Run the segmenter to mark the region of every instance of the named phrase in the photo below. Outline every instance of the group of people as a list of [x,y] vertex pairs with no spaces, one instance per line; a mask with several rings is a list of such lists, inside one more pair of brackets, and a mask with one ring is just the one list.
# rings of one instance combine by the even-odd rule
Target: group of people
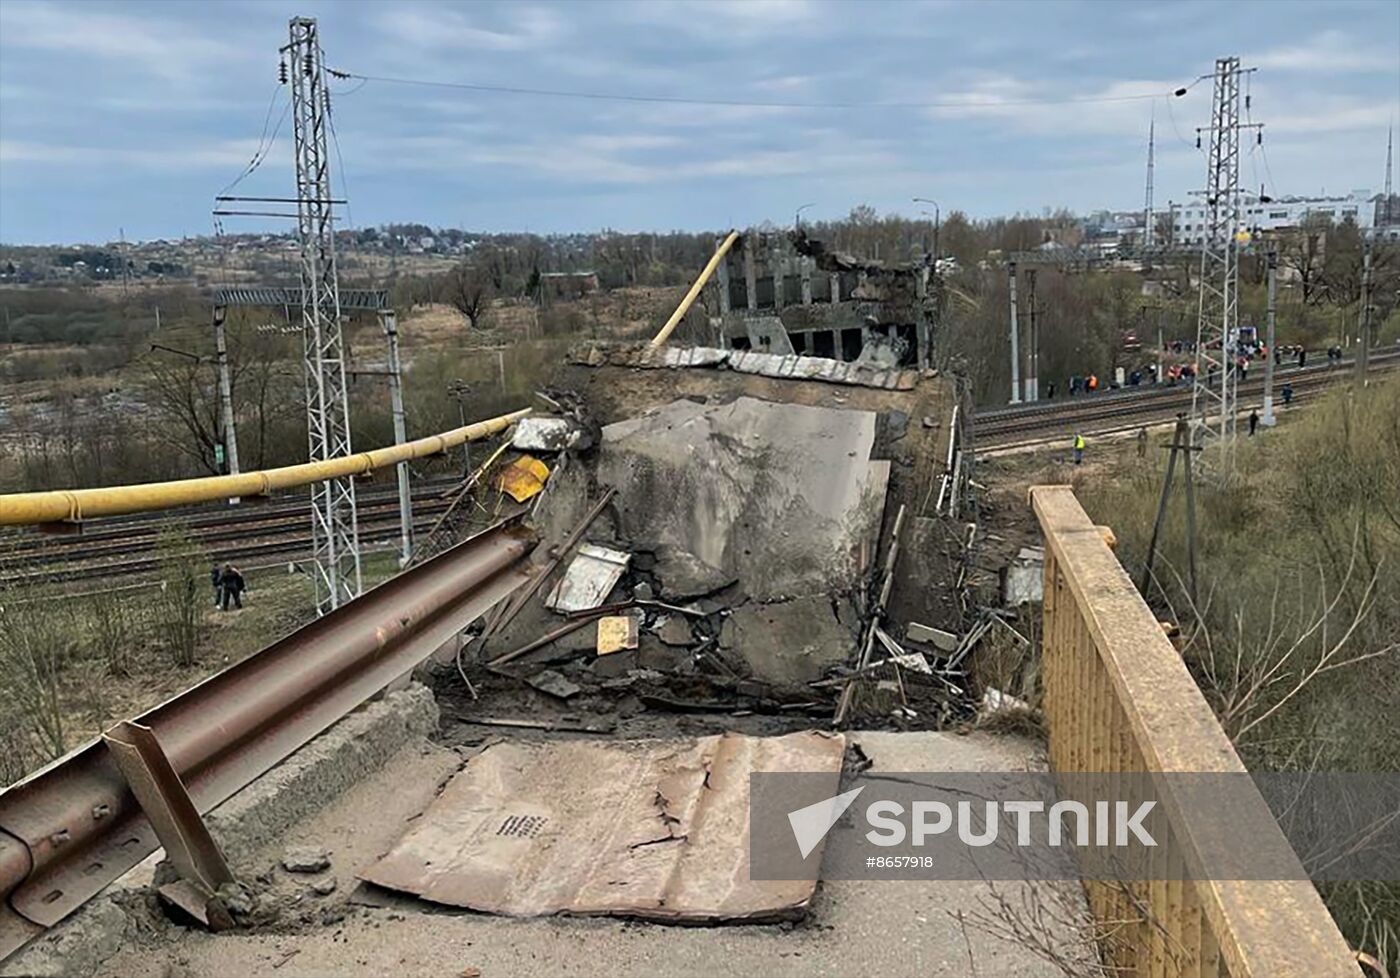
[[231,601],[236,609],[242,609],[241,596],[247,588],[246,582],[241,572],[230,564],[220,566],[216,562],[211,569],[211,582],[214,592],[214,607],[227,612]]

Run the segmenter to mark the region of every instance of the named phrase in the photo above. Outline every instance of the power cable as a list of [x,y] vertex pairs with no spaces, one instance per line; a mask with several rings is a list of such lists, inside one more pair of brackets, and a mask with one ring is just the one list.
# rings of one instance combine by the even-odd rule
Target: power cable
[[290,106],[290,101],[284,109],[270,138],[268,136],[268,128],[278,95],[284,86],[279,83],[275,86],[266,111],[263,125],[254,154],[242,172],[226,187],[217,196],[226,195],[260,166],[280,130]]
[[1139,101],[1167,97],[1180,97],[1206,76],[1201,76],[1186,86],[1174,90],[1135,95],[1099,96],[1068,96],[980,101],[974,98],[897,102],[863,101],[779,101],[693,98],[689,97],[600,92],[523,87],[371,75],[341,70],[327,69],[333,77],[388,84],[439,88],[499,94],[599,101],[672,104],[724,107],[826,109],[998,108],[1004,106],[1107,103]]

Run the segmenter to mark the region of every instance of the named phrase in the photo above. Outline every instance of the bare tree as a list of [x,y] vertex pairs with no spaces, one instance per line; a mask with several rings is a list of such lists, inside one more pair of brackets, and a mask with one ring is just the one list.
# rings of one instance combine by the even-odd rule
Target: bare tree
[[480,327],[490,302],[497,290],[491,270],[482,264],[474,263],[463,263],[444,276],[442,292],[443,297],[466,318],[468,327],[473,330]]

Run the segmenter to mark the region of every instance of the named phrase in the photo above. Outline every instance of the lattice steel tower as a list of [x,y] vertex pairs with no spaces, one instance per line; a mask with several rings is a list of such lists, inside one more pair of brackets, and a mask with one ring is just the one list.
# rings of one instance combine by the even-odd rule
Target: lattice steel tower
[[[294,131],[300,261],[301,300],[309,453],[312,462],[352,454],[334,235],[334,220],[327,140],[330,107],[322,52],[314,19],[297,17],[290,20],[290,42],[285,49]],[[361,593],[361,575],[355,491],[351,477],[314,483],[311,492],[314,577],[318,614],[325,614]]]
[[1238,260],[1242,227],[1241,195],[1239,185],[1240,129],[1259,127],[1240,123],[1241,76],[1254,69],[1242,69],[1238,56],[1216,60],[1211,126],[1198,128],[1198,137],[1208,135],[1207,176],[1203,202],[1205,214],[1199,284],[1199,299],[1192,406],[1193,443],[1200,444],[1213,435],[1225,444],[1227,454],[1233,445],[1236,425],[1238,375],[1234,351],[1238,335]]

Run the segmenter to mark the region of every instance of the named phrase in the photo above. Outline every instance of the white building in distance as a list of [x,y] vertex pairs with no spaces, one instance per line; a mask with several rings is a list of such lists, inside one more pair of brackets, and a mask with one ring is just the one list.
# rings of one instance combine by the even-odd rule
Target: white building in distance
[[[1273,199],[1266,203],[1252,200],[1243,205],[1243,231],[1269,231],[1301,226],[1309,217],[1328,218],[1336,225],[1351,220],[1367,237],[1380,235],[1391,239],[1400,239],[1400,207],[1391,206],[1396,216],[1387,222],[1384,194],[1373,194],[1367,190],[1355,190],[1345,196],[1287,196]],[[1205,235],[1208,211],[1204,204],[1198,201],[1184,204],[1173,202],[1169,204],[1173,242],[1178,245],[1200,245]]]

